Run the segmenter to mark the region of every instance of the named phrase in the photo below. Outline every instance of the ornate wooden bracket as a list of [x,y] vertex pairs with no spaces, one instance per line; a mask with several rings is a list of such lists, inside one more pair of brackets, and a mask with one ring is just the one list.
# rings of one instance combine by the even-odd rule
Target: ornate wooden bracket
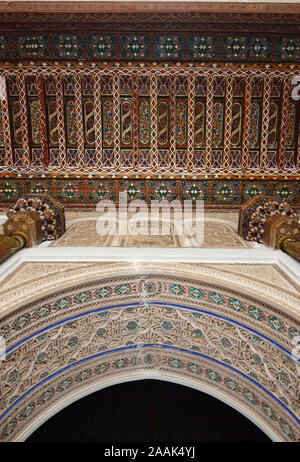
[[11,207],[7,215],[10,217],[21,212],[26,212],[24,213],[32,212],[37,213],[42,223],[43,240],[53,240],[59,238],[65,231],[65,224],[64,207],[49,195],[31,194],[18,199],[15,205]]
[[0,235],[0,263],[1,263],[18,250],[19,250],[26,246],[26,242],[23,236],[17,234],[10,237],[4,235]]
[[45,240],[51,240],[56,239],[62,235],[65,231],[65,223],[64,210],[63,206],[48,195],[37,195],[33,194],[21,198],[12,206],[7,215],[8,219],[3,225],[3,229],[4,235],[0,235],[0,263],[7,259],[11,255],[22,248],[35,246]]
[[251,240],[261,242],[274,249],[280,249],[300,261],[300,220],[294,213],[290,205],[286,202],[274,197],[260,195],[252,199],[241,207],[239,219],[239,234],[243,236],[245,240]]

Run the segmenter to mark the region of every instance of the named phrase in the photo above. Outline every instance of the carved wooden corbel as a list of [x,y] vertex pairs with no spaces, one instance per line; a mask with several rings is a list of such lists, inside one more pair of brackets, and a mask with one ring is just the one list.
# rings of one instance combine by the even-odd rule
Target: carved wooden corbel
[[294,258],[300,261],[300,220],[294,213],[290,205],[286,202],[274,197],[259,195],[249,201],[241,207],[239,219],[239,234],[243,236],[245,240],[250,240],[263,243],[268,246],[274,249],[280,249]]
[[33,247],[45,240],[51,240],[56,239],[62,235],[65,231],[65,223],[64,210],[63,206],[48,195],[37,195],[33,194],[20,198],[11,208],[8,213],[8,219],[3,225],[3,235],[0,235],[0,264],[11,255],[17,251],[25,247]]

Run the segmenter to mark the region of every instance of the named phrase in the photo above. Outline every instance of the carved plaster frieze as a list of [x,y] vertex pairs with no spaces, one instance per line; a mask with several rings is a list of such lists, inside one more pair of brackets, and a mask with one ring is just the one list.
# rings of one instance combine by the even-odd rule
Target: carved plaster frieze
[[12,311],[27,301],[33,300],[37,297],[54,292],[57,287],[63,288],[68,287],[87,281],[118,275],[137,275],[147,273],[166,274],[189,277],[194,279],[213,282],[236,288],[280,306],[283,311],[291,312],[299,318],[299,288],[297,284],[286,276],[277,265],[265,264],[213,264],[173,262],[168,263],[160,262],[23,262],[16,270],[2,281],[0,292],[1,313]]
[[[9,310],[1,310],[0,333],[6,340],[7,354],[1,369],[0,436],[3,441],[16,441],[20,439],[73,396],[79,398],[84,395],[87,385],[101,389],[103,377],[113,380],[120,372],[126,381],[131,373],[150,369],[158,374],[168,371],[180,375],[185,382],[195,377],[200,388],[210,383],[212,393],[241,410],[278,441],[297,441],[299,437],[299,387],[300,367],[293,354],[300,331],[299,319],[296,308],[288,307],[283,301],[272,303],[271,298],[266,302],[266,288],[274,290],[279,281],[286,278],[275,265],[262,265],[256,275],[253,271],[257,265],[210,265],[180,263],[127,263],[78,264],[74,263],[62,265],[60,272],[55,271],[55,264],[49,265],[44,278],[52,281],[51,290],[46,285],[33,295],[33,286],[27,288],[28,303],[23,295],[21,303],[22,286],[15,289],[20,297]],[[257,286],[259,279],[269,266],[274,271],[275,283],[270,272],[269,277],[273,284],[265,283],[264,290],[246,294],[245,284]],[[36,285],[42,273],[42,263],[27,262],[27,271],[32,266]],[[287,281],[296,298],[297,288],[291,281]],[[289,294],[289,290],[281,288],[282,299]],[[244,287],[237,285],[238,275],[244,283]],[[247,272],[252,266],[252,275]]]

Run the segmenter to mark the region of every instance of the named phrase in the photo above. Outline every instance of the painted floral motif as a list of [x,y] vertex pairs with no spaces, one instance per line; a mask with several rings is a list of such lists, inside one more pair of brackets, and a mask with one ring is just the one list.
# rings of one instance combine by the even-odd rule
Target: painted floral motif
[[267,144],[268,148],[272,148],[276,147],[277,143],[277,135],[278,117],[278,113],[279,111],[278,106],[276,103],[272,102],[270,105],[269,110],[269,117],[268,136],[268,140]]
[[56,102],[55,100],[51,100],[47,105],[47,109],[48,115],[47,119],[48,119],[49,140],[51,146],[57,146],[59,138],[58,133],[57,112],[57,107]]
[[20,105],[18,101],[14,101],[16,102],[13,102],[13,115],[14,141],[17,146],[22,146],[23,137],[22,135],[22,131],[21,112]]
[[66,125],[68,141],[71,145],[75,145],[77,141],[77,130],[76,115],[75,104],[72,100],[66,104]]
[[94,104],[93,100],[87,100],[84,104],[84,115],[85,135],[85,139],[87,144],[90,145],[94,145],[95,143],[95,126],[94,115],[95,117],[94,108]]
[[231,139],[231,146],[234,147],[240,146],[241,142],[242,132],[242,108],[241,103],[234,103],[232,106],[232,118]]
[[299,60],[300,56],[300,39],[298,38],[277,38],[276,43],[276,58],[278,58],[284,60],[284,59]]
[[132,142],[132,104],[131,100],[125,100],[121,102],[121,138],[122,144],[126,145],[130,145]]
[[103,144],[106,146],[113,146],[114,142],[114,138],[113,115],[113,104],[111,100],[107,100],[103,102],[102,108],[103,130]]
[[83,58],[83,36],[78,34],[62,34],[60,35],[54,35],[53,41],[54,41],[54,50],[55,57],[64,58]]
[[155,36],[154,43],[154,58],[182,58],[184,53],[184,36],[168,35],[163,35],[161,36]]
[[[190,33],[186,38],[180,34],[168,34],[155,33],[153,38],[154,46],[152,52],[150,44],[150,35],[143,34],[105,33],[72,33],[54,34],[53,39],[47,34],[17,34],[13,36],[14,46],[14,56],[11,56],[10,39],[8,34],[0,34],[0,57],[5,58],[44,58],[49,56],[53,58],[70,59],[78,58],[113,59],[117,58],[134,60],[152,58],[165,60],[175,58],[182,58],[186,55],[190,59],[208,61],[219,59],[260,60],[268,60],[272,57],[273,49],[273,42],[272,37],[267,37],[262,34],[254,36],[241,35],[237,36],[226,36],[220,39],[217,34],[213,35]],[[280,61],[290,60],[297,61],[300,56],[300,42],[298,38],[291,36],[276,38],[275,49],[275,58]],[[120,53],[117,49],[117,42],[120,42]],[[84,40],[86,44],[86,51],[83,45]]]
[[163,101],[158,104],[157,119],[158,133],[157,137],[158,141],[158,144],[162,146],[167,144],[168,143],[169,135],[169,129],[168,125],[169,121],[169,107],[167,102]]
[[250,184],[245,190],[245,194],[248,198],[252,198],[258,195],[262,194],[263,191],[262,190],[261,186],[258,184]]
[[226,37],[222,39],[222,48],[224,55],[224,57],[233,59],[240,58],[245,58],[246,56],[246,49],[247,51],[246,42],[246,38],[241,36],[237,37]]
[[129,35],[125,36],[121,36],[120,40],[121,44],[121,58],[148,58],[150,55],[150,36],[136,35]]
[[204,35],[205,36],[188,36],[188,52],[189,58],[194,59],[196,58],[207,59],[215,58],[217,55],[217,39],[216,37]]
[[261,38],[255,38],[253,41],[252,37],[249,41],[249,56],[250,58],[261,59],[271,58],[272,48],[272,40],[273,39],[260,37]]
[[40,106],[38,101],[34,101],[30,106],[31,123],[32,135],[32,140],[34,144],[39,145],[41,142],[40,120],[40,114],[39,116],[40,110]]
[[150,117],[150,105],[148,101],[142,101],[139,105],[139,143],[144,146],[148,146],[150,143],[150,136],[151,132],[150,123],[151,122]]
[[223,139],[223,113],[224,109],[223,107],[223,103],[219,102],[215,102],[213,106],[213,127],[212,131],[213,147],[220,147],[222,143]]
[[205,106],[203,102],[195,102],[195,109],[194,130],[194,144],[196,148],[199,148],[204,146],[205,140],[205,135],[204,137],[205,129]]
[[177,187],[176,182],[170,181],[150,181],[149,183],[150,195],[150,200],[164,200],[162,199],[172,200],[176,199],[176,193]]
[[112,34],[113,35],[107,34],[88,34],[87,37],[88,57],[95,58],[111,58],[115,56],[116,52],[116,35]]
[[215,183],[215,181],[212,185],[212,192],[214,199],[215,197],[216,202],[221,203],[232,202],[237,203],[238,201],[238,183],[234,182],[226,182]]
[[279,378],[279,379],[283,386],[284,385],[285,387],[289,387],[291,384],[290,376],[289,375],[286,371],[282,370],[278,372]]
[[10,54],[9,37],[8,35],[4,35],[0,34],[0,57],[3,58],[9,58]]
[[4,138],[3,125],[2,116],[2,112],[0,109],[0,146],[4,146]]
[[181,101],[178,101],[176,105],[176,142],[177,146],[180,146],[185,145],[186,141],[186,137],[187,115],[187,106],[185,102]]
[[295,137],[296,111],[296,104],[291,102],[288,106],[287,129],[286,127],[286,148],[290,148],[294,147],[295,143]]
[[249,147],[254,148],[258,147],[259,139],[259,135],[260,113],[260,107],[259,103],[255,102],[254,101],[251,105],[250,119],[249,138]]
[[36,35],[18,35],[14,37],[15,45],[15,53],[17,58],[22,58],[33,57],[44,58],[49,56],[49,52],[50,48],[49,43],[49,36],[45,34],[45,35],[38,34]]

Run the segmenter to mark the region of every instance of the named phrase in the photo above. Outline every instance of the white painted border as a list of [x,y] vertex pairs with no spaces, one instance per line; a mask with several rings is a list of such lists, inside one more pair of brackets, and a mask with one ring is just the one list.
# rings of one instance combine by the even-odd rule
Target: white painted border
[[186,262],[212,264],[268,264],[272,265],[277,264],[281,270],[295,282],[300,285],[300,264],[294,259],[280,250],[275,251],[269,248],[262,246],[260,248],[244,249],[212,248],[208,249],[200,248],[154,248],[96,247],[48,247],[42,244],[38,247],[20,250],[0,265],[0,283],[10,274],[18,268],[24,262],[96,262],[120,262],[125,261],[134,262]]
[[7,220],[7,216],[5,215],[0,215],[0,226]]

